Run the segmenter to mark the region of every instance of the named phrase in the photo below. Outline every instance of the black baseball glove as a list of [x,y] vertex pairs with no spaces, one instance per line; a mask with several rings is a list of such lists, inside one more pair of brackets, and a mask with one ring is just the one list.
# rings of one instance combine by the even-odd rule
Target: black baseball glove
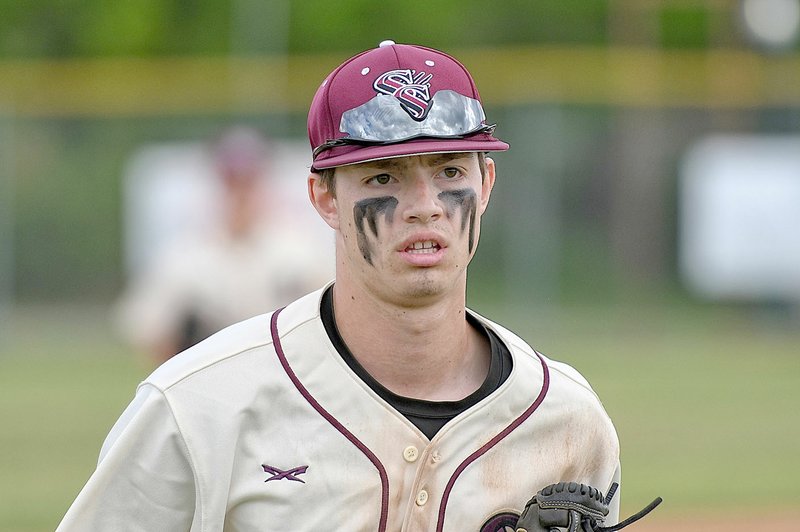
[[569,532],[611,532],[620,530],[643,517],[663,501],[660,497],[636,514],[616,525],[607,527],[601,526],[608,513],[608,506],[618,487],[617,483],[612,484],[606,497],[598,490],[589,486],[572,482],[566,483],[562,482],[545,487],[528,502],[516,526],[516,532],[558,532],[563,529]]

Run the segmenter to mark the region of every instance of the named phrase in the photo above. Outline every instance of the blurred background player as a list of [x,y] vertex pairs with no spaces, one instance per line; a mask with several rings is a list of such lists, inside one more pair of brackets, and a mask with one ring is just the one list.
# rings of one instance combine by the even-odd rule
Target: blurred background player
[[206,219],[196,221],[197,230],[181,233],[163,246],[133,274],[119,302],[117,321],[123,336],[138,349],[159,363],[225,327],[238,321],[270,310],[316,288],[331,277],[333,268],[324,249],[308,245],[309,234],[300,225],[282,223],[282,211],[289,203],[272,173],[270,145],[257,130],[238,126],[225,130],[209,147],[219,207],[204,214]]

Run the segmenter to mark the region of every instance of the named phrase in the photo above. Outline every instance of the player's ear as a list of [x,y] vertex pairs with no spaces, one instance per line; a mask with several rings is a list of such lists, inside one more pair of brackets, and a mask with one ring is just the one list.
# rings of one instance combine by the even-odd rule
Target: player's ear
[[332,185],[332,181],[324,183],[320,174],[312,172],[308,178],[308,192],[309,198],[312,204],[324,221],[333,229],[338,229],[339,223],[338,209],[335,194],[329,188],[329,184]]
[[481,190],[480,211],[481,215],[486,210],[495,181],[495,161],[489,157],[485,157],[485,173],[483,177]]

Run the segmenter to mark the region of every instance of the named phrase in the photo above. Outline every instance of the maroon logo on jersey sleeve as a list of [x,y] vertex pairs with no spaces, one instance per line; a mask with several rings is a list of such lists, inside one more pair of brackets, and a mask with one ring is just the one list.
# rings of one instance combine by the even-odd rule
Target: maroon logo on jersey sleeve
[[285,471],[273,466],[265,464],[262,464],[263,471],[272,475],[264,481],[267,482],[274,480],[280,480],[284,479],[304,483],[306,482],[296,476],[306,473],[308,466],[299,466]]

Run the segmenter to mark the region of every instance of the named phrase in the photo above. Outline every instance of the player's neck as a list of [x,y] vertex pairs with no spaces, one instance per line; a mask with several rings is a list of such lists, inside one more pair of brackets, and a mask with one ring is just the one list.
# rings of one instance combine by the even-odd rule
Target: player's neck
[[455,294],[420,307],[408,308],[378,300],[364,293],[355,294],[337,282],[334,292],[334,310],[337,326],[344,341],[360,364],[381,384],[398,395],[428,400],[459,400],[475,391],[483,381],[488,371],[489,357],[489,343],[469,325],[465,315],[464,294]]

